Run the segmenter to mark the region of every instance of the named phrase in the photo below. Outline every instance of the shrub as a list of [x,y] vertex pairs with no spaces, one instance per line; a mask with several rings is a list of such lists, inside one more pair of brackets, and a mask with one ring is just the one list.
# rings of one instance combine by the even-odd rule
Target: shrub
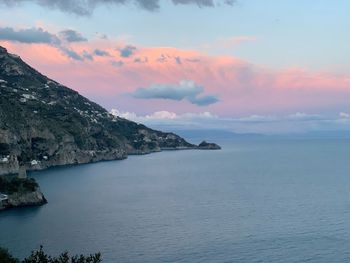
[[0,247],[0,262],[3,263],[19,263],[19,260],[14,258],[8,251],[9,250],[4,249]]
[[32,251],[30,256],[26,258],[22,261],[20,261],[11,256],[7,250],[0,248],[0,263],[56,263],[98,263],[102,262],[102,258],[100,253],[92,254],[88,256],[81,255],[71,256],[66,252],[62,253],[57,257],[53,257],[49,255],[44,251],[42,245],[39,250]]
[[32,178],[28,178],[24,179],[16,177],[12,177],[0,176],[0,192],[2,192],[6,194],[11,194],[17,192],[23,192],[21,193],[31,192],[35,191],[38,187],[38,185],[34,179]]

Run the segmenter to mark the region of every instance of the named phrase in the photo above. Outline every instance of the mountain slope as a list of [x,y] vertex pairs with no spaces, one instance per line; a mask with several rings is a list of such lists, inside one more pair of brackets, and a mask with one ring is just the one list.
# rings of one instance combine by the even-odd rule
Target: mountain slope
[[18,173],[19,169],[32,170],[37,170],[59,165],[74,164],[126,158],[128,154],[141,154],[168,149],[196,148],[196,146],[187,142],[182,138],[172,133],[165,133],[150,129],[145,126],[112,115],[103,108],[95,103],[90,101],[76,92],[44,76],[21,60],[18,56],[8,53],[5,48],[0,47],[0,174]]

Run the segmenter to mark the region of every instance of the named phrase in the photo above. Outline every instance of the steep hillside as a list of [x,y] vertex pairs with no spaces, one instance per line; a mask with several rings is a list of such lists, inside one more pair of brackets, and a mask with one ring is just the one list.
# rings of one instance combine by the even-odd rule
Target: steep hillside
[[126,158],[128,154],[143,154],[166,149],[173,149],[196,148],[196,146],[187,142],[183,138],[171,133],[165,133],[150,129],[145,126],[112,115],[100,106],[80,95],[76,92],[44,76],[21,60],[18,56],[8,53],[5,48],[0,47],[0,174],[18,173],[19,169],[36,170],[59,165],[74,164]]

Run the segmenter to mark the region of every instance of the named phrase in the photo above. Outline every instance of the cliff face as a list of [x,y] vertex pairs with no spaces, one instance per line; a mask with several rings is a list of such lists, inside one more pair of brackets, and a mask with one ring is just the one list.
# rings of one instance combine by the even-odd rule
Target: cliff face
[[47,203],[47,202],[44,196],[40,190],[40,189],[34,190],[36,191],[25,193],[15,193],[8,196],[8,201],[3,203],[5,204],[0,204],[0,210],[11,208],[19,207],[34,206],[39,206]]
[[0,210],[3,210],[9,208],[29,206],[36,206],[45,204],[47,202],[38,185],[34,179],[24,178],[20,178],[12,176],[0,176]]
[[18,56],[9,54],[6,49],[0,47],[0,175],[18,173],[19,168],[23,167],[28,170],[37,170],[60,165],[85,163],[126,158],[128,154],[143,154],[170,148],[175,149],[192,148],[196,147],[175,134],[152,130],[143,125],[132,122],[112,115],[103,108],[95,103],[90,101],[76,92],[52,80],[41,74],[21,60]]
[[220,150],[221,148],[220,146],[214,143],[209,143],[205,141],[202,141],[198,146],[197,148],[203,150]]

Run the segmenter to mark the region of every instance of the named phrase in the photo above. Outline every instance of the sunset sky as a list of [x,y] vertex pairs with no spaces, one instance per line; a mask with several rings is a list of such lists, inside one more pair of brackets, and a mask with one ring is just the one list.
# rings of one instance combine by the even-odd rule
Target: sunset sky
[[215,129],[244,132],[278,133],[339,130],[350,130],[350,50],[348,29],[350,25],[350,1],[344,0],[297,1],[293,0],[217,0],[62,0],[0,0],[0,44],[46,75],[73,89],[118,115],[154,126]]

